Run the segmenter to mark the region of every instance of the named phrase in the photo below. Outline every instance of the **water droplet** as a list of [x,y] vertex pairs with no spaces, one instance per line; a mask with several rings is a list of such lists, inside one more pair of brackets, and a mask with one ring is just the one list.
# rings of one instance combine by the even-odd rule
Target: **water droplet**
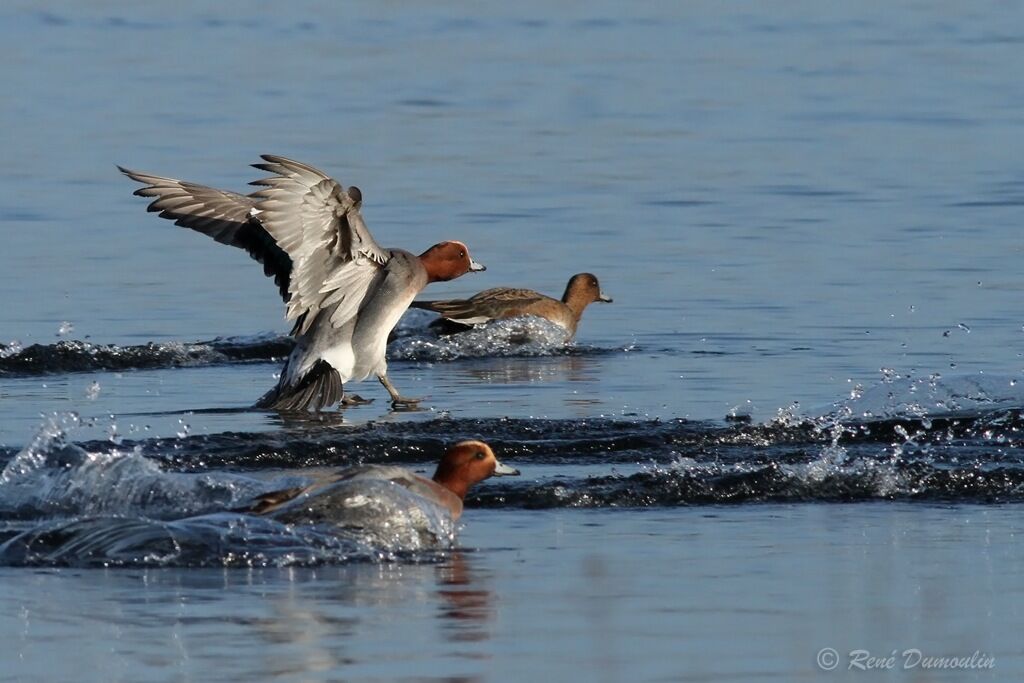
[[971,330],[966,324],[962,323],[958,323],[957,325],[959,329],[963,330],[964,331],[969,334]]
[[23,349],[23,345],[18,340],[13,340],[4,345],[0,345],[0,358],[6,358],[20,353]]
[[93,381],[87,388],[85,393],[87,400],[95,400],[99,396],[101,391],[101,387],[98,381]]
[[72,322],[68,321],[62,321],[57,331],[56,335],[60,337],[61,336],[65,336],[69,334],[74,330],[74,326]]

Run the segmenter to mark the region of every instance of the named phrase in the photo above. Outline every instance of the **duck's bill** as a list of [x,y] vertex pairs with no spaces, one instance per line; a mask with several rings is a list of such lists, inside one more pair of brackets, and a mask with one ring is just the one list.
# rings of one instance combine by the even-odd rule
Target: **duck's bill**
[[598,300],[602,302],[608,303],[612,303],[613,302],[613,298],[601,292],[600,294],[599,292]]
[[496,465],[492,476],[516,476],[520,475],[520,471],[518,469],[505,465],[499,461],[496,461]]
[[470,272],[479,272],[486,271],[486,266],[475,261],[476,260],[471,260],[469,268]]

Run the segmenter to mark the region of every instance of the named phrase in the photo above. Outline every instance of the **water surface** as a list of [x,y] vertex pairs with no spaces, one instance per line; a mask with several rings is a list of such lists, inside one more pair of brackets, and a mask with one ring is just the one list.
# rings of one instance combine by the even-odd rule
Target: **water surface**
[[[0,539],[74,523],[98,530],[167,523],[198,542],[197,553],[152,557],[145,543],[27,560],[2,570],[0,640],[10,680],[203,680],[589,677],[601,680],[807,680],[830,676],[814,664],[822,647],[887,653],[912,647],[932,655],[992,654],[994,670],[860,673],[862,678],[956,680],[1020,678],[1018,511],[1024,478],[1020,450],[1022,172],[1021,15],[1012,4],[993,2],[933,5],[670,3],[502,6],[293,3],[178,3],[173,10],[122,3],[7,3],[0,12],[0,84],[4,85],[0,276],[0,456],[8,466],[39,432],[43,414],[75,412],[65,441],[79,444],[93,469],[66,469],[58,444],[42,444],[26,490],[44,503],[67,502],[68,489],[41,483],[94,481],[148,462],[157,488],[179,476],[273,480],[317,467],[386,460],[428,471],[440,448],[458,437],[487,437],[524,476],[485,484],[472,497],[456,547],[414,555],[344,552],[325,561],[280,556],[286,536],[258,529],[271,551],[250,567],[225,567],[223,517],[197,527],[119,498],[125,488],[92,488],[94,509],[12,511],[13,489],[0,490]],[[247,165],[265,152],[295,156],[363,189],[365,218],[380,243],[419,251],[444,238],[465,240],[488,272],[431,287],[431,298],[467,295],[493,285],[527,286],[556,296],[574,272],[593,271],[616,303],[589,308],[568,350],[536,329],[536,345],[438,343],[424,335],[428,318],[411,316],[390,352],[390,375],[403,393],[426,397],[424,412],[390,413],[375,382],[352,388],[375,402],[320,422],[297,423],[247,407],[275,381],[288,330],[273,286],[246,256],[147,214],[114,163],[240,191],[256,174]],[[80,548],[73,534],[40,537],[44,550]]]

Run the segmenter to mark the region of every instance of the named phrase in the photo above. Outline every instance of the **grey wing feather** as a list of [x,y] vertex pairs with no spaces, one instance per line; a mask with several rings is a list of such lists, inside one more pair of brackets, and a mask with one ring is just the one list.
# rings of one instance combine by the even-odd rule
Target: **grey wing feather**
[[143,173],[118,166],[123,175],[145,185],[134,192],[135,196],[153,198],[147,209],[152,212],[158,212],[161,217],[174,220],[175,224],[208,235],[220,243],[244,249],[253,258],[263,264],[265,274],[274,278],[285,302],[289,300],[290,275],[292,268],[291,259],[253,217],[256,198],[175,179]]
[[[254,166],[273,175],[251,183],[261,188],[253,195],[256,199],[255,211],[261,224],[293,262],[288,311],[288,319],[303,318],[300,333],[309,328],[319,310],[342,299],[360,302],[377,274],[377,268],[387,263],[391,256],[376,244],[360,215],[361,194],[355,188],[345,191],[340,184],[313,167],[280,156],[262,155],[264,162]],[[345,307],[346,317],[332,316],[332,323],[339,327],[358,311],[358,304]]]
[[147,209],[151,212],[160,212],[161,217],[175,220],[177,225],[201,232],[222,243],[236,246],[237,229],[249,222],[251,212],[257,201],[252,197],[183,181],[143,173],[117,166],[123,174],[145,186],[135,191],[134,195],[154,199]]
[[357,190],[355,198],[336,181],[320,171],[306,164],[275,155],[261,155],[265,162],[253,166],[272,174],[270,177],[255,181],[251,184],[262,187],[254,195],[261,220],[286,252],[291,254],[296,250],[312,251],[318,244],[307,244],[312,237],[330,243],[335,254],[343,261],[355,260],[361,257],[368,258],[382,265],[388,261],[388,254],[377,245],[359,213],[361,197]]

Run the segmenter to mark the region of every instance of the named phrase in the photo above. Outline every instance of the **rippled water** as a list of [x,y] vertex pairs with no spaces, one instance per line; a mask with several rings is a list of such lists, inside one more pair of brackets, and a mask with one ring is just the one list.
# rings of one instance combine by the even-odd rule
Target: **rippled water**
[[[795,680],[850,677],[849,651],[994,656],[994,669],[856,672],[863,679],[1014,680],[1024,673],[1015,627],[1020,623],[1019,505],[1024,494],[1021,281],[1022,134],[1021,17],[1014,6],[998,2],[917,5],[708,3],[469,6],[459,4],[179,3],[173,8],[123,3],[8,3],[0,10],[3,164],[0,339],[0,680],[506,679]],[[616,303],[589,307],[572,344],[542,320],[513,320],[457,338],[437,338],[424,311],[409,312],[388,349],[391,377],[404,394],[425,397],[422,411],[392,412],[375,382],[352,387],[372,404],[298,421],[249,408],[272,383],[290,344],[275,289],[248,258],[148,214],[114,163],[240,191],[254,176],[246,166],[266,151],[305,160],[363,189],[365,218],[381,243],[418,251],[443,238],[463,239],[488,271],[430,287],[430,298],[451,298],[506,284],[558,295],[573,272],[593,271]],[[442,448],[460,438],[483,438],[523,476],[485,482],[472,492],[456,539],[442,526],[392,536],[254,517],[237,507],[258,493],[303,481],[312,469],[385,461],[428,473]],[[840,654],[840,671],[825,673],[815,658],[827,646]]]

